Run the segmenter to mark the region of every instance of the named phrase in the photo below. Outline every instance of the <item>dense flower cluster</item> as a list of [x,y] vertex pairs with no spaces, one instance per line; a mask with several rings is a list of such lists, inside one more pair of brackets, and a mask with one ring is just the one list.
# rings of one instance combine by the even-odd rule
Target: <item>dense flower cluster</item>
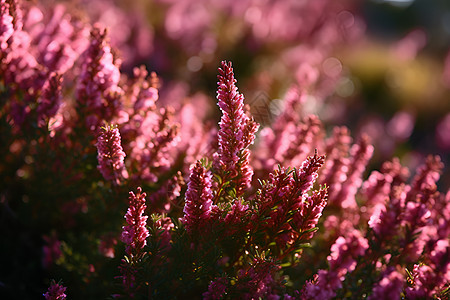
[[130,199],[128,211],[125,216],[126,221],[128,225],[123,227],[122,240],[127,246],[126,251],[128,255],[134,255],[139,254],[141,250],[146,244],[146,240],[149,235],[148,229],[146,227],[146,222],[148,217],[144,215],[146,207],[145,202],[146,193],[143,193],[141,188],[138,188],[137,195],[130,191],[129,201]]
[[219,70],[219,77],[217,96],[218,100],[218,104],[222,112],[222,117],[220,123],[220,129],[218,133],[218,140],[219,148],[214,158],[214,164],[223,181],[227,181],[232,178],[232,186],[236,191],[237,196],[240,196],[249,185],[253,175],[253,171],[249,163],[249,157],[250,153],[248,147],[254,142],[255,134],[258,129],[259,125],[246,115],[244,109],[244,96],[238,92],[231,63],[223,61],[222,66]]
[[50,286],[44,296],[46,300],[65,300],[66,298],[66,293],[65,295],[66,288],[60,284],[53,281],[52,281]]
[[124,160],[125,154],[123,151],[121,144],[121,139],[120,134],[118,129],[112,125],[105,125],[105,127],[102,127],[102,131],[100,134],[96,145],[98,150],[98,168],[106,180],[110,180],[116,184],[120,183],[121,179],[128,177],[127,173],[125,169]]
[[[77,1],[77,10],[68,1],[53,5],[16,0],[0,0],[0,190],[1,266],[10,273],[0,274],[0,298],[29,298],[44,295],[46,299],[84,298],[185,299],[444,299],[450,295],[450,194],[445,166],[449,157],[412,150],[403,145],[411,135],[416,140],[420,117],[414,106],[402,107],[384,119],[367,113],[373,109],[358,102],[357,95],[365,87],[350,75],[351,63],[339,50],[363,35],[355,1],[318,0],[314,1],[154,1],[150,4],[121,1]],[[392,57],[403,55],[388,71],[399,91],[403,87],[399,64],[413,61],[425,43],[421,32],[413,32],[391,49]],[[435,125],[437,147],[449,150],[448,112],[440,113]],[[449,57],[441,74],[444,85],[448,84]],[[215,57],[232,56],[237,70],[230,61],[215,61]],[[212,86],[218,64],[215,107]],[[66,286],[48,279],[61,277]]]
[[207,231],[211,215],[213,194],[211,188],[212,184],[211,175],[205,167],[198,161],[191,171],[188,186],[185,197],[184,216],[183,221],[188,232],[199,234],[203,231]]

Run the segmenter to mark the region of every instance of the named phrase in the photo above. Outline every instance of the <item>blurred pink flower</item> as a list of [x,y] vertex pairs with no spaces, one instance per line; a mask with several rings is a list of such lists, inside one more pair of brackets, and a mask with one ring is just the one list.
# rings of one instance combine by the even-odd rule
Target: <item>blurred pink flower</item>
[[1,0],[0,3],[0,33],[1,31],[0,40],[0,46],[1,54],[8,46],[7,42],[11,36],[12,36],[14,31],[13,20],[13,16],[10,15],[9,10],[9,4],[5,1],[7,0]]
[[43,236],[43,238],[46,243],[47,244],[43,246],[42,251],[42,261],[43,267],[47,269],[51,267],[62,255],[61,246],[61,242],[57,237],[55,233],[54,232],[49,236]]
[[83,53],[81,69],[76,88],[77,105],[79,110],[79,115],[83,117],[87,127],[92,131],[96,130],[103,121],[110,122],[118,113],[122,108],[122,104],[120,98],[123,93],[122,89],[119,85],[120,75],[119,64],[113,55],[110,47],[107,41],[106,30],[102,30],[98,27],[94,27],[91,32],[90,44],[87,50]]
[[227,278],[222,277],[218,277],[211,281],[208,287],[208,291],[202,294],[204,300],[218,300],[223,299],[223,298],[226,294],[226,290],[228,282]]
[[66,299],[66,295],[65,292],[67,288],[60,284],[55,282],[56,281],[52,280],[51,284],[44,296],[46,300],[64,300]]
[[401,274],[394,269],[390,268],[382,275],[382,279],[375,285],[370,296],[368,298],[369,300],[384,299],[393,299],[391,300],[401,299],[401,294],[405,280],[404,275]]
[[436,141],[439,147],[443,149],[444,150],[450,150],[450,113],[448,113],[438,124],[436,128]]

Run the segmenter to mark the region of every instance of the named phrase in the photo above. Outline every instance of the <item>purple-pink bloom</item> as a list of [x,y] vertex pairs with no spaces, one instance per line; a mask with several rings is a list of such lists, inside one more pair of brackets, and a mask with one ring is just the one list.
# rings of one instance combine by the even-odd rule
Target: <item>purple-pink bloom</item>
[[51,283],[51,284],[44,296],[46,300],[65,300],[66,298],[66,293],[65,295],[66,287],[58,283],[56,283],[53,279]]
[[255,258],[249,267],[241,269],[238,272],[236,287],[235,288],[237,293],[241,299],[274,299],[273,297],[277,298],[276,293],[280,285],[277,279],[277,272],[282,268],[271,261],[266,261],[260,258]]
[[50,118],[55,116],[61,104],[62,96],[61,90],[62,82],[62,76],[55,73],[51,73],[46,81],[43,86],[41,94],[38,99],[38,105],[37,109],[38,119],[38,124],[42,126],[48,123]]
[[9,38],[13,35],[14,30],[13,21],[13,16],[10,15],[9,10],[9,4],[4,0],[0,0],[0,53],[3,53],[4,49],[6,49],[8,46],[7,42]]
[[228,282],[228,279],[223,277],[218,277],[211,281],[208,287],[208,291],[203,293],[203,296],[202,294],[204,300],[218,300],[223,299],[223,298],[226,294],[226,290]]
[[91,32],[91,40],[89,46],[82,56],[82,62],[79,80],[76,87],[76,96],[81,115],[85,117],[85,122],[88,129],[96,130],[103,120],[110,122],[113,117],[117,115],[122,106],[120,98],[124,91],[119,87],[120,75],[118,64],[113,55],[106,39],[106,30],[102,30],[94,26]]
[[423,264],[423,265],[416,264],[412,272],[413,286],[406,289],[406,295],[408,299],[416,299],[431,298],[445,289],[450,281],[450,247],[448,237],[445,237],[448,239],[436,241],[435,248],[430,252],[429,256],[428,265]]
[[47,244],[42,247],[42,263],[44,268],[50,268],[62,255],[61,246],[61,242],[57,237],[55,233],[54,232],[49,236],[43,236],[43,238],[46,243]]
[[129,207],[127,212],[125,216],[126,221],[128,225],[123,227],[122,237],[122,241],[127,244],[126,251],[128,255],[132,255],[134,256],[139,255],[142,249],[146,244],[146,240],[149,235],[149,231],[146,227],[146,224],[148,216],[144,215],[146,207],[145,201],[146,193],[143,193],[141,188],[139,186],[137,189],[137,195],[132,192],[129,193]]
[[404,211],[400,217],[402,220],[402,226],[408,229],[405,234],[405,237],[400,239],[401,252],[400,256],[404,257],[407,262],[413,262],[417,260],[422,253],[427,237],[423,230],[428,223],[431,213],[426,207],[424,203],[411,202],[407,202]]
[[[445,150],[449,151],[450,149],[450,113],[447,113],[440,121],[437,125],[436,128],[435,137],[437,145],[442,149]],[[450,56],[449,54],[447,59],[449,63],[448,72],[450,77]]]
[[258,129],[259,125],[247,116],[244,110],[244,96],[238,92],[231,62],[223,61],[219,69],[217,98],[222,114],[218,136],[219,148],[214,157],[214,166],[223,177],[224,181],[233,180],[237,196],[241,195],[250,183],[253,175],[253,170],[249,163],[249,157],[250,153],[247,148],[254,142],[255,134]]
[[364,238],[359,230],[354,229],[353,231],[349,232],[346,237],[340,236],[331,247],[331,254],[327,257],[330,267],[330,271],[338,273],[340,275],[340,279],[344,280],[343,276],[348,272],[352,272],[356,266],[356,260],[358,256],[362,256],[368,248],[369,246],[367,239]]
[[393,195],[393,188],[406,182],[409,177],[409,170],[401,165],[398,158],[395,158],[390,161],[384,162],[379,173],[377,170],[372,172],[368,179],[364,182],[361,190],[361,194],[364,198],[365,202],[364,203],[366,211],[365,214],[367,218],[371,216],[374,211],[381,209],[385,204],[386,199]]
[[[256,202],[258,213],[252,216],[254,227],[252,230],[261,231],[268,233],[266,242],[271,242],[274,240],[279,248],[286,248],[302,237],[301,232],[313,228],[317,221],[325,204],[326,198],[326,190],[322,190],[309,197],[305,195],[311,188],[317,177],[318,169],[324,164],[324,156],[318,156],[316,152],[315,155],[307,158],[299,169],[295,169],[291,171],[282,168],[271,173],[269,179],[261,188],[256,197]],[[291,217],[294,222],[287,222]]]
[[340,236],[331,247],[331,253],[327,258],[329,265],[329,270],[319,270],[319,271],[314,281],[306,283],[304,290],[305,294],[304,299],[330,299],[335,297],[337,290],[342,287],[342,283],[345,279],[345,275],[348,273],[353,272],[356,267],[358,257],[363,255],[369,247],[368,241],[364,238],[359,230],[354,229],[349,231],[346,237]]
[[[77,18],[73,18],[66,10],[65,6],[61,3],[53,5],[50,10],[42,11],[36,7],[32,7],[27,13],[24,26],[30,34],[33,40],[33,50],[37,52],[35,56],[38,62],[48,70],[62,74],[71,69],[75,62],[86,48],[88,44],[88,40],[89,30],[85,23]],[[45,22],[45,26],[41,25]]]
[[195,165],[192,167],[185,198],[186,198],[185,206],[183,210],[184,216],[182,219],[187,231],[192,234],[198,234],[207,230],[206,224],[207,224],[210,218],[211,210],[213,205],[212,200],[213,196],[211,188],[212,186],[212,174],[202,165],[201,161],[197,161]]
[[99,136],[96,144],[98,151],[97,159],[99,164],[98,168],[105,179],[112,182],[117,185],[125,178],[129,177],[128,176],[124,163],[125,154],[121,145],[121,137],[118,128],[112,125],[106,125],[101,128],[101,132]]
[[157,84],[157,77],[153,72],[148,79],[148,71],[143,67],[134,69],[134,73],[135,77],[126,88],[125,100],[128,104],[126,115],[126,119],[121,126],[122,130],[125,148],[130,160],[130,165],[139,166],[139,168],[133,171],[133,178],[147,181],[156,182],[159,174],[168,171],[172,165],[178,154],[175,148],[178,144],[179,138],[179,125],[173,121],[174,110],[170,107],[157,109],[156,102],[159,96],[156,88]]
[[340,190],[334,192],[337,193],[330,193],[329,197],[335,203],[340,203],[343,209],[356,208],[357,206],[355,197],[358,190],[362,184],[362,175],[373,153],[373,146],[369,144],[368,138],[364,135],[359,142],[351,147],[350,152],[350,156],[347,161],[346,170],[345,174],[347,178],[342,183]]
[[440,173],[441,173],[444,166],[439,156],[433,156],[431,155],[427,157],[425,164],[419,167],[417,172],[413,179],[413,181],[411,184],[411,188],[407,195],[407,201],[416,201],[416,197],[419,197],[424,204],[427,200],[427,194],[426,190],[435,186],[440,177]]
[[374,286],[372,293],[368,298],[369,300],[386,299],[391,299],[393,300],[400,299],[401,294],[405,280],[404,276],[397,271],[393,268],[389,268],[389,269],[385,271],[383,275],[381,280]]
[[318,117],[314,115],[309,115],[302,121],[298,123],[294,122],[287,123],[280,139],[281,143],[274,155],[275,159],[280,163],[291,165],[298,165],[305,160],[306,156],[313,151],[314,147],[317,143],[317,139],[322,129],[322,124]]
[[[316,227],[318,223],[319,219],[322,215],[322,212],[325,207],[327,203],[327,188],[323,188],[318,191],[314,191],[311,196],[309,196],[303,201],[301,206],[300,213],[293,216],[293,221],[296,225],[297,229],[301,229],[302,232],[310,230]],[[313,238],[314,232],[309,232],[308,235],[301,237],[306,240]]]
[[385,240],[390,237],[396,234],[401,221],[399,217],[404,207],[405,203],[406,194],[404,190],[404,186],[397,186],[392,188],[393,193],[388,200],[384,206],[378,206],[370,218],[368,224],[370,228],[372,228],[377,238]]
[[325,183],[330,186],[330,190],[339,190],[342,184],[346,180],[347,162],[347,158],[352,139],[347,127],[334,127],[332,136],[327,139],[325,143],[325,152],[327,158],[319,179],[321,184]]

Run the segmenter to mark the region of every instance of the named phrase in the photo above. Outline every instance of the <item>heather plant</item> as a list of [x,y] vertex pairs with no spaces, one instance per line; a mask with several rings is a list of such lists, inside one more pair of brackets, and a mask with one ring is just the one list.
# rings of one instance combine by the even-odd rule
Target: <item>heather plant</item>
[[[450,193],[439,180],[444,170],[443,158],[433,154],[411,169],[398,158],[372,163],[376,148],[372,145],[375,135],[351,133],[347,126],[334,126],[309,109],[312,95],[324,110],[327,99],[342,80],[339,60],[326,57],[345,37],[360,36],[350,13],[326,0],[300,3],[291,11],[291,1],[263,5],[250,1],[223,3],[166,2],[165,30],[185,52],[180,54],[199,58],[226,53],[229,42],[200,17],[184,29],[176,25],[196,12],[218,22],[217,27],[247,31],[249,43],[245,45],[257,56],[276,43],[285,45],[283,58],[290,67],[270,73],[275,77],[284,73],[280,80],[293,79],[277,113],[260,123],[240,91],[231,61],[220,62],[216,90],[217,107],[211,108],[204,93],[187,96],[184,91],[169,93],[160,86],[167,83],[147,67],[129,67],[150,49],[143,47],[133,51],[129,43],[143,32],[141,14],[135,20],[106,1],[99,1],[88,14],[96,22],[93,26],[67,5],[59,4],[53,7],[15,0],[0,0],[0,148],[1,258],[0,296],[22,298],[39,295],[48,299],[82,298],[187,299],[384,299],[445,299],[450,293]],[[104,27],[103,9],[125,23]],[[154,45],[160,51],[173,48],[164,38]],[[439,130],[442,143],[446,143],[445,119]],[[303,27],[290,27],[300,14]],[[236,22],[223,18],[223,11],[231,13]],[[195,59],[187,67],[196,69]],[[267,19],[265,26],[257,20]],[[210,13],[204,10],[211,3]]]

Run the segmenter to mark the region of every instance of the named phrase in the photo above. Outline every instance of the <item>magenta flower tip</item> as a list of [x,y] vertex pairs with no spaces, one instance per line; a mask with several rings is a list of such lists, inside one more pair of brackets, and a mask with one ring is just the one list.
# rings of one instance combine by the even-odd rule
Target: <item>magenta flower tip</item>
[[253,174],[253,170],[249,163],[249,157],[250,153],[247,148],[254,142],[255,134],[259,127],[259,125],[246,115],[244,108],[244,96],[238,92],[231,62],[222,61],[221,68],[219,68],[217,97],[219,106],[222,112],[222,117],[220,123],[220,129],[218,135],[219,148],[217,153],[214,157],[214,167],[226,177],[233,178],[241,177],[235,180],[235,188],[238,195],[241,195],[246,187],[250,184]]
[[182,220],[186,227],[187,231],[192,233],[201,231],[207,223],[210,218],[211,210],[213,205],[212,202],[213,195],[211,190],[212,184],[212,174],[202,165],[201,161],[197,161],[197,163],[192,167],[187,190],[186,193],[186,203],[183,211],[184,213]]
[[58,283],[56,283],[53,279],[51,283],[51,284],[44,296],[46,300],[65,300],[66,298],[66,293],[65,295],[66,287]]
[[128,177],[128,173],[126,171],[124,163],[125,153],[121,145],[121,138],[120,133],[117,127],[112,125],[107,125],[102,128],[96,144],[98,151],[97,159],[99,164],[98,168],[105,179],[112,182],[117,185],[124,179]]
[[146,227],[146,223],[148,218],[149,217],[144,215],[146,207],[145,202],[146,193],[143,193],[141,188],[138,186],[136,194],[132,192],[129,193],[129,207],[127,213],[125,214],[125,218],[128,225],[123,227],[122,237],[122,241],[127,244],[126,252],[130,255],[138,255],[143,247],[146,246],[146,240],[149,235],[149,231]]

